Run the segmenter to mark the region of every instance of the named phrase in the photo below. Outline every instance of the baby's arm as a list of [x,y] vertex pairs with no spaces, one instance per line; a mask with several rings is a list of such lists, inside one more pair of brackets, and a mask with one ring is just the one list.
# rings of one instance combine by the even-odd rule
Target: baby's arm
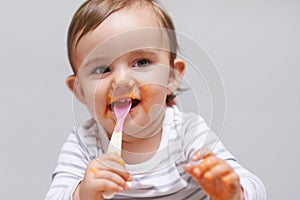
[[202,189],[207,193],[212,200],[244,200],[243,190],[240,183],[239,177],[232,168],[231,166],[221,159],[217,157],[212,153],[205,154],[201,154],[201,150],[195,153],[191,161],[199,161],[200,159],[204,159],[200,164],[194,165],[190,164],[186,165],[186,171],[193,176],[193,177],[197,182]]
[[126,185],[126,181],[130,181],[131,178],[129,174],[125,169],[125,164],[122,158],[116,155],[117,154],[105,154],[100,158],[92,160],[89,164],[86,169],[85,175],[83,179],[75,190],[73,196],[73,200],[83,200],[87,199],[92,200],[98,200],[102,199],[102,192],[118,192],[123,191],[128,189]]

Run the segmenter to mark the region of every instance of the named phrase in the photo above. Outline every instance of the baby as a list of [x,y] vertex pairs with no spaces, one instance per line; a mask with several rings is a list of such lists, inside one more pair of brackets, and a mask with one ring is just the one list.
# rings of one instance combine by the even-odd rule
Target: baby
[[[71,132],[60,153],[57,166],[53,174],[53,181],[50,189],[47,194],[46,199],[57,200],[67,199],[80,200],[97,200],[104,199],[106,193],[115,193],[113,199],[187,199],[238,200],[246,199],[257,200],[266,200],[264,184],[259,179],[241,166],[209,129],[201,117],[192,113],[182,113],[176,105],[174,92],[178,89],[185,70],[185,62],[176,56],[177,44],[174,27],[171,19],[162,7],[155,0],[88,0],[76,12],[69,28],[68,37],[68,55],[74,74],[67,78],[66,83],[80,102],[85,105],[91,114],[92,118]],[[124,123],[121,155],[107,152],[108,145],[114,129],[115,123],[114,106],[125,101],[130,101],[131,107]],[[205,144],[209,144],[212,149],[204,148]]]

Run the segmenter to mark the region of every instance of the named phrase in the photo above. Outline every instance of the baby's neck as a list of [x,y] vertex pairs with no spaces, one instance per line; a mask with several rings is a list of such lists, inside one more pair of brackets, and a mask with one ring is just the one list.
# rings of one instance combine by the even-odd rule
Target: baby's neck
[[135,140],[131,142],[123,142],[122,145],[122,157],[127,164],[137,164],[142,163],[150,159],[151,159],[158,149],[160,145],[162,134],[162,132],[160,132],[149,138],[143,138]]

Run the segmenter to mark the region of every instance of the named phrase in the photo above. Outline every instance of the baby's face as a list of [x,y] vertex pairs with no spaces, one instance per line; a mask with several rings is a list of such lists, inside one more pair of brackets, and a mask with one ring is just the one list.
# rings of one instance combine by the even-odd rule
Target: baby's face
[[132,103],[131,109],[124,123],[123,140],[132,140],[135,138],[144,138],[152,136],[160,132],[161,130],[166,104],[166,96],[172,92],[171,86],[174,81],[170,76],[171,69],[169,65],[170,61],[170,52],[168,52],[168,44],[165,43],[166,39],[159,28],[159,24],[150,8],[140,8],[136,9],[123,9],[111,15],[93,31],[84,36],[80,41],[74,53],[74,62],[78,72],[77,74],[74,92],[87,107],[89,111],[99,124],[111,135],[115,124],[115,120],[112,109],[112,103],[127,99],[131,99]]

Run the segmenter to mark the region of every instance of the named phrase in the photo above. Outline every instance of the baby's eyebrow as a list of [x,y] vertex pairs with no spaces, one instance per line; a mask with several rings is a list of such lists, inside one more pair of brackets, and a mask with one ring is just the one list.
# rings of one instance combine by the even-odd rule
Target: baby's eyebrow
[[151,55],[155,56],[159,54],[158,53],[157,50],[149,49],[137,49],[139,50],[135,50],[128,53],[132,54],[130,53],[135,54],[144,54]]
[[88,67],[93,64],[98,63],[105,63],[106,60],[107,62],[107,58],[102,56],[95,56],[94,58],[90,58],[85,62],[84,63],[82,66],[84,67]]

